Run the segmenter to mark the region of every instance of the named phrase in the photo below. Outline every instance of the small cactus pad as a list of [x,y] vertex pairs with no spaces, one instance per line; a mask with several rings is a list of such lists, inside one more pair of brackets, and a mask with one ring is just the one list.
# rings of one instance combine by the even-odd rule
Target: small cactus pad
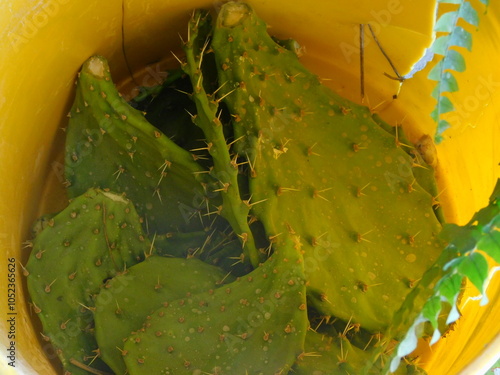
[[308,301],[322,314],[361,324],[362,328],[375,332],[382,331],[389,326],[393,315],[411,289],[412,285],[437,258],[443,247],[436,237],[441,227],[432,207],[435,201],[429,187],[422,188],[414,175],[415,161],[390,131],[389,125],[381,126],[368,109],[342,98],[320,83],[318,78],[301,65],[296,54],[275,43],[267,33],[266,24],[258,18],[250,6],[239,2],[228,2],[221,7],[213,36],[212,44],[219,70],[220,92],[233,117],[235,143],[234,147],[241,157],[248,159],[250,193],[254,201],[263,202],[252,207],[252,212],[262,223],[268,234],[285,233],[291,226],[303,244],[306,277],[308,281]]
[[105,280],[118,274],[142,260],[152,249],[149,240],[143,235],[141,223],[132,203],[119,195],[95,189],[91,189],[83,195],[72,200],[67,208],[49,220],[48,225],[33,241],[33,248],[26,268],[29,273],[27,279],[28,289],[32,299],[33,309],[42,322],[45,336],[52,344],[66,371],[72,374],[89,374],[80,367],[86,365],[96,369],[107,370],[107,366],[99,359],[98,350],[94,335],[93,313],[95,297]]
[[140,329],[147,316],[169,301],[185,298],[189,298],[193,294],[213,289],[222,284],[222,280],[227,282],[233,279],[227,278],[224,272],[197,259],[186,259],[151,256],[144,261],[128,269],[126,273],[114,277],[102,288],[95,302],[95,334],[103,359],[116,374],[126,374],[126,367],[122,357],[127,354],[123,349],[124,341],[132,332]]
[[125,344],[126,355],[125,360],[130,375],[155,374],[229,374],[233,375],[286,374],[298,355],[303,352],[303,344],[308,324],[307,318],[302,256],[290,240],[287,245],[282,246],[263,264],[247,275],[220,288],[170,302],[167,307],[160,308],[148,318],[142,330],[131,336]]
[[[67,132],[65,170],[70,198],[78,196],[91,187],[108,188],[119,193],[123,193],[136,204],[137,211],[145,218],[145,225],[150,233],[163,233],[173,231],[186,231],[202,229],[212,221],[200,213],[207,205],[211,179],[193,159],[193,155],[176,144],[146,120],[142,113],[132,108],[119,94],[112,82],[107,61],[99,56],[93,56],[84,63],[78,78],[76,97],[71,111]],[[213,204],[217,205],[217,198],[215,194]]]

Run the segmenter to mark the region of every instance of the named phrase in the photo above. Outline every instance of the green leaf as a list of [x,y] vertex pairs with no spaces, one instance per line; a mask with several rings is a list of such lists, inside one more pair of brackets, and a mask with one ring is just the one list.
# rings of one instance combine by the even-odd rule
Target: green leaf
[[500,214],[500,208],[494,203],[482,209],[473,216],[473,221],[477,222],[479,226],[483,227],[485,231],[489,231],[492,223],[493,219]]
[[[430,72],[428,76],[430,80],[438,81],[437,85],[438,89],[433,90],[431,94],[433,98],[438,99],[437,112],[432,111],[431,115],[434,121],[438,124],[434,138],[436,144],[440,143],[444,139],[442,133],[451,126],[447,121],[441,120],[442,110],[452,108],[449,106],[443,106],[438,97],[446,92],[453,92],[458,91],[458,83],[453,75],[445,76],[444,72],[449,71],[463,72],[466,68],[466,63],[464,58],[456,48],[458,47],[467,49],[468,51],[472,51],[472,34],[463,27],[458,25],[460,19],[473,26],[478,27],[480,19],[478,13],[477,7],[470,2],[465,0],[438,0],[438,4],[452,4],[457,5],[453,10],[442,13],[437,20],[434,27],[434,32],[445,34],[438,36],[431,47],[435,55],[444,57],[434,67]],[[479,0],[486,6],[489,4],[489,0]]]
[[470,32],[459,26],[457,26],[450,35],[447,35],[450,37],[449,41],[449,45],[452,46],[462,47],[468,49],[470,52],[472,49],[472,35]]
[[453,248],[459,253],[464,254],[472,250],[476,247],[477,242],[481,236],[481,231],[476,227],[471,225],[469,226],[459,226],[455,224],[450,223],[444,225],[440,237],[446,240],[451,244],[448,246]]
[[462,262],[464,262],[464,257],[459,256],[446,263],[445,266],[442,268],[446,271],[448,271],[452,272],[454,270],[452,269],[457,269]]
[[442,114],[446,113],[451,112],[454,110],[454,107],[450,99],[449,98],[445,96],[441,96],[439,99],[438,108],[439,106],[439,112]]
[[448,121],[444,120],[440,120],[438,124],[437,130],[439,134],[443,133],[446,130],[451,127],[451,125]]
[[463,278],[463,276],[457,273],[449,274],[445,276],[440,280],[436,286],[440,294],[451,304],[449,305],[454,305],[458,296],[460,292]]
[[457,51],[455,50],[449,50],[446,56],[444,57],[443,62],[443,70],[453,70],[459,72],[464,72],[466,68],[466,65],[464,57]]
[[439,114],[437,106],[431,113],[431,118],[435,121],[437,122],[439,120],[438,118]]
[[482,237],[481,241],[477,244],[478,249],[482,250],[492,257],[496,262],[500,263],[500,228],[496,229]]
[[459,13],[459,17],[463,19],[470,24],[477,27],[479,24],[479,17],[477,12],[468,1],[466,1],[460,6]]
[[445,32],[450,33],[456,25],[456,24],[458,17],[458,11],[453,11],[445,13],[437,20],[434,30],[434,31],[439,32]]
[[433,296],[426,302],[422,310],[422,314],[424,318],[425,318],[431,323],[433,328],[437,330],[438,324],[438,317],[441,310],[441,298],[438,296]]
[[461,262],[458,266],[458,270],[462,275],[466,276],[481,293],[483,293],[484,285],[485,281],[488,276],[488,263],[486,259],[483,255],[478,252],[474,251],[468,256],[464,257],[464,261]]
[[488,223],[483,225],[482,228],[483,233],[489,233],[493,231],[500,231],[500,206],[498,207],[494,207],[496,206],[494,205],[490,205],[492,206],[496,209],[496,213],[494,218]]
[[[484,305],[488,300],[484,290],[489,271],[489,266],[485,257],[477,250],[476,245],[481,244],[480,249],[496,258],[500,258],[500,204],[499,200],[500,192],[500,178],[491,196],[489,205],[476,213],[467,225],[445,224],[440,237],[450,243],[443,252],[437,264],[444,264],[441,270],[440,266],[431,268],[440,270],[441,276],[433,288],[433,294],[429,297],[420,312],[414,303],[409,303],[409,298],[413,302],[417,296],[414,292],[419,293],[431,284],[420,285],[426,278],[425,274],[419,286],[424,289],[414,289],[402,304],[402,309],[396,313],[394,317],[412,316],[413,323],[407,331],[386,368],[393,372],[397,370],[401,359],[412,351],[416,346],[417,338],[423,334],[418,327],[422,322],[429,321],[436,328],[437,316],[446,316],[446,324],[450,324],[458,320],[461,315],[457,306],[457,299],[461,292],[462,282],[465,276],[483,294],[480,305]],[[439,329],[434,329],[431,340],[431,345],[439,339],[440,335]],[[445,303],[452,307],[448,313],[442,311]],[[396,337],[394,333],[389,330],[386,337]]]
[[443,56],[445,55],[447,50],[448,50],[449,43],[451,36],[451,34],[447,34],[439,37],[435,40],[431,48],[434,53]]
[[441,80],[442,72],[443,71],[442,67],[443,65],[443,61],[441,60],[432,68],[428,75],[428,77],[430,80],[439,81]]
[[458,87],[458,83],[456,79],[451,72],[448,71],[443,74],[443,81],[441,85],[441,91],[444,92],[454,92],[458,91],[459,85]]

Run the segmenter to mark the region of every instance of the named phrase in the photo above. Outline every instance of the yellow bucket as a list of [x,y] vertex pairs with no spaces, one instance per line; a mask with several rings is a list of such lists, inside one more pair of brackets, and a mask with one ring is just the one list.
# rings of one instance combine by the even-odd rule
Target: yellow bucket
[[[74,80],[83,61],[95,53],[108,57],[114,79],[128,94],[135,85],[152,85],[162,78],[162,71],[180,45],[178,33],[184,33],[191,10],[196,7],[217,8],[221,3],[205,0],[133,1],[14,0],[0,4],[0,215],[0,374],[56,374],[41,339],[40,330],[28,301],[21,265],[25,263],[30,250],[22,247],[28,236],[30,225],[40,213],[61,209],[65,202],[62,175],[63,128],[74,93]],[[432,40],[432,30],[436,6],[435,1],[385,0],[358,1],[320,0],[312,3],[301,0],[249,0],[259,15],[268,22],[274,35],[294,38],[307,49],[302,61],[325,80],[326,84],[347,98],[360,102],[359,44],[359,24],[370,24],[377,38],[401,74],[407,74]],[[500,177],[500,48],[500,4],[493,1],[487,10],[478,0],[473,5],[479,9],[480,24],[478,30],[473,30],[473,51],[463,51],[468,70],[456,75],[461,90],[450,96],[457,110],[449,117],[454,126],[444,134],[444,141],[437,146],[439,162],[438,173],[442,201],[448,221],[465,224],[477,210],[486,205],[496,179]],[[491,303],[480,308],[475,287],[467,286],[461,304],[463,316],[453,330],[433,347],[420,349],[420,364],[431,374],[483,374],[500,353],[500,277],[492,277],[487,292]],[[429,115],[435,103],[430,96],[434,83],[426,79],[430,66],[401,84],[382,75],[393,72],[371,35],[367,33],[365,40],[365,103],[391,124],[402,124],[411,139],[416,140],[423,134],[434,134],[435,126]]]

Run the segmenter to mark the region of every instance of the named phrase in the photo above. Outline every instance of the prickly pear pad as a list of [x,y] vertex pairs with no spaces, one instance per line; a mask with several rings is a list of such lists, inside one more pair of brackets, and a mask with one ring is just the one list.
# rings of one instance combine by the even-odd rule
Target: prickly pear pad
[[146,322],[142,330],[131,336],[125,345],[126,354],[125,359],[130,375],[155,374],[225,374],[238,375],[287,373],[297,356],[302,353],[304,338],[308,327],[302,257],[300,253],[289,240],[261,266],[234,282],[217,289],[174,301],[156,311]]
[[105,280],[118,274],[142,260],[145,254],[151,252],[151,244],[143,234],[140,220],[132,203],[119,195],[95,189],[91,189],[83,195],[72,200],[67,208],[49,220],[48,225],[34,240],[32,252],[26,267],[28,272],[27,282],[34,309],[43,324],[44,335],[52,344],[66,371],[72,374],[89,374],[76,364],[92,366],[92,368],[108,370],[107,366],[98,358],[98,348],[94,337],[93,312],[95,298]]
[[[142,113],[132,108],[119,94],[112,82],[107,61],[99,56],[93,56],[83,64],[77,83],[76,97],[70,115],[66,141],[65,173],[69,184],[68,193],[71,197],[78,196],[91,187],[108,188],[119,193],[125,193],[136,205],[138,212],[145,217],[148,230],[152,233],[159,232],[198,230],[209,224],[211,220],[195,213],[206,208],[209,191],[210,178],[194,160],[191,154],[177,145],[146,120]],[[212,194],[215,206],[217,204],[216,194]]]
[[248,158],[251,199],[263,202],[252,207],[252,211],[262,222],[269,235],[285,232],[291,225],[303,243],[309,302],[323,314],[335,316],[345,321],[351,320],[372,331],[384,330],[412,286],[433,263],[443,248],[435,236],[441,229],[433,209],[434,197],[421,187],[414,176],[415,161],[402,147],[399,141],[374,120],[369,110],[340,97],[321,84],[318,78],[301,65],[296,55],[275,43],[267,33],[266,24],[244,3],[229,2],[222,7],[215,28],[212,44],[219,70],[220,93],[234,118],[235,139],[242,139],[234,145],[240,156]]
[[124,341],[133,331],[140,329],[147,316],[169,301],[190,297],[190,295],[212,289],[222,285],[222,281],[232,281],[232,277],[226,278],[224,272],[195,258],[187,259],[151,256],[144,261],[129,268],[126,273],[118,275],[107,282],[98,295],[95,304],[96,309],[94,314],[96,339],[102,354],[102,358],[116,374],[126,374],[126,368],[123,358],[124,353],[123,349]]

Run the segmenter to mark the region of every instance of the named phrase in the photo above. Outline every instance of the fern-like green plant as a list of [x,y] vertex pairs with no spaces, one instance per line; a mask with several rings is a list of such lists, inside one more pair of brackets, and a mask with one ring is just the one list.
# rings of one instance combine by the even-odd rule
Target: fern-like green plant
[[[395,315],[393,325],[386,334],[387,339],[396,337],[401,325],[405,325],[409,322],[413,322],[392,354],[392,360],[387,362],[386,371],[395,372],[402,359],[416,349],[418,340],[423,334],[423,324],[430,323],[431,344],[435,343],[442,335],[438,325],[438,317],[446,316],[446,324],[450,324],[458,320],[460,316],[457,306],[457,301],[460,295],[463,280],[467,278],[482,294],[481,305],[488,303],[486,289],[491,270],[486,257],[490,257],[500,263],[500,178],[491,196],[489,205],[477,212],[466,225],[460,226],[453,224],[446,224],[443,230],[443,236],[450,242],[433,268],[428,270],[414,290],[407,297],[401,308]],[[418,294],[429,287],[434,282],[433,295],[428,299],[421,310],[415,310],[413,302]],[[381,347],[378,355],[384,352],[387,348],[387,344]],[[430,330],[425,330],[428,335]]]
[[[438,0],[438,3],[446,6],[453,4],[457,5],[455,9],[441,14],[435,25],[434,30],[438,36],[431,47],[434,54],[442,57],[429,73],[428,77],[430,80],[437,81],[436,86],[432,93],[433,98],[437,100],[436,106],[431,115],[431,116],[437,124],[437,128],[435,136],[435,142],[440,143],[443,139],[442,133],[452,125],[447,120],[442,118],[443,114],[453,111],[455,109],[453,104],[449,97],[444,94],[458,91],[459,87],[457,80],[454,74],[465,71],[466,67],[465,59],[461,51],[464,48],[471,52],[472,48],[472,36],[471,32],[460,26],[461,20],[472,26],[477,28],[479,25],[479,19],[478,12],[470,2],[465,0]],[[490,0],[480,0],[487,7]]]

